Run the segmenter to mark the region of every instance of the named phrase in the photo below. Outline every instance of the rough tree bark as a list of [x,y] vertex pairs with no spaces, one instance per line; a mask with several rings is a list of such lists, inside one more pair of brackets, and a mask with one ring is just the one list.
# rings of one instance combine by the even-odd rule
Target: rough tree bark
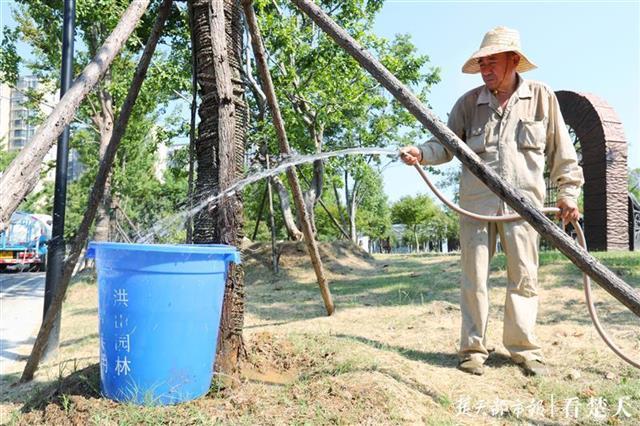
[[80,103],[102,77],[111,63],[133,31],[136,25],[147,8],[150,0],[133,0],[115,29],[109,36],[93,59],[85,68],[47,118],[38,128],[35,135],[14,160],[0,178],[0,187],[4,193],[0,200],[0,231],[4,230],[12,214],[25,197],[35,186],[38,180],[40,168],[43,159],[65,127],[71,122]]
[[152,56],[154,52],[165,22],[170,13],[172,0],[163,0],[143,54],[138,64],[130,87],[124,102],[104,157],[101,161],[94,185],[90,194],[86,210],[81,223],[74,238],[69,256],[65,261],[62,277],[54,295],[50,306],[45,315],[30,356],[20,379],[22,383],[32,380],[47,343],[52,328],[60,312],[65,294],[75,266],[84,247],[99,204],[103,198],[104,188],[115,158],[117,149],[126,130],[130,116],[146,74]]
[[308,0],[291,0],[340,46],[346,51],[377,80],[449,150],[478,178],[537,230],[540,234],[551,242],[577,266],[635,314],[640,317],[640,291],[634,289],[572,240],[567,234],[553,223],[524,196],[511,185],[507,183],[494,171],[483,163],[475,153],[463,142],[442,122],[401,82],[365,49],[361,46],[343,29],[316,5]]
[[[192,27],[201,100],[199,108],[200,121],[196,143],[197,172],[196,183],[196,195],[206,197],[223,189],[241,176],[244,158],[244,145],[247,113],[243,95],[240,74],[242,36],[243,32],[239,2],[235,0],[192,0],[193,18]],[[217,349],[216,372],[231,376],[238,374],[239,360],[244,350],[242,335],[244,316],[244,274],[241,266],[231,265],[225,288],[225,296]],[[243,224],[242,201],[240,195],[234,195],[213,209],[204,209],[194,218],[194,243],[223,243],[240,247],[243,237]]]

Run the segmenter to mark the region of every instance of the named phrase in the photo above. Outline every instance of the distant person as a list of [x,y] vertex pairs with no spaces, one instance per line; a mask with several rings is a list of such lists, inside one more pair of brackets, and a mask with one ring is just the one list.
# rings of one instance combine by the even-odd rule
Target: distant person
[[[525,195],[539,208],[543,208],[545,193],[545,157],[552,183],[558,186],[557,203],[563,221],[577,220],[580,216],[577,201],[583,181],[582,171],[577,162],[577,156],[560,111],[554,91],[542,83],[523,79],[520,74],[537,67],[522,52],[518,31],[504,27],[498,27],[486,33],[479,48],[462,67],[462,72],[470,74],[480,73],[485,84],[464,94],[454,105],[448,120],[448,127],[475,152],[485,164]],[[487,329],[489,308],[487,285],[490,261],[494,252],[498,234],[507,258],[507,285],[504,315],[503,344],[526,375],[546,375],[550,372],[545,365],[541,348],[534,333],[538,307],[538,283],[537,279],[539,234],[524,220],[507,223],[490,223],[460,217],[461,264],[462,274],[460,305],[462,318],[458,368],[468,373],[482,375],[487,357]],[[465,209],[484,215],[502,215],[514,212],[467,169],[463,167],[460,183],[460,205]],[[407,165],[434,165],[449,162],[453,156],[435,138],[418,147],[411,146],[401,149],[401,158]]]

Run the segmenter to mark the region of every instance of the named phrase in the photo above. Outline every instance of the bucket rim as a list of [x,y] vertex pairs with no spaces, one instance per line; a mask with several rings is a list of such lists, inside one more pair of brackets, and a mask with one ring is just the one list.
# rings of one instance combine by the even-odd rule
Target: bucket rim
[[88,245],[88,252],[94,254],[96,248],[115,250],[120,250],[144,252],[195,254],[214,254],[230,256],[234,263],[239,263],[240,259],[240,253],[236,246],[221,244],[154,244],[132,243],[113,242],[91,241]]

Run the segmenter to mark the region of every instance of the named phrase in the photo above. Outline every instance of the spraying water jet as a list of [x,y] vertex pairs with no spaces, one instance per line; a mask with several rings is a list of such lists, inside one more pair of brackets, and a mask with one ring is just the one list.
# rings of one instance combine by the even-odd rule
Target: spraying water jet
[[217,204],[225,198],[231,197],[246,186],[266,178],[278,175],[293,167],[304,164],[311,163],[317,160],[325,160],[331,158],[352,155],[385,155],[397,157],[398,153],[396,149],[373,147],[366,147],[362,148],[349,148],[341,150],[324,152],[311,155],[293,155],[282,157],[286,159],[275,167],[255,173],[235,182],[223,191],[217,193],[207,197],[191,208],[158,222],[149,232],[138,238],[135,242],[140,243],[149,243],[153,241],[155,236],[161,236],[165,235],[167,229],[174,224],[182,222],[186,219],[196,214],[205,208],[207,208],[211,211],[216,208]]

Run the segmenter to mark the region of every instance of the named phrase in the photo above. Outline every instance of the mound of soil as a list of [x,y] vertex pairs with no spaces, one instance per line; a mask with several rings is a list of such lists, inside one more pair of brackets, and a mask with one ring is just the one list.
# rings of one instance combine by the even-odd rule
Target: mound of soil
[[315,366],[316,362],[310,354],[297,351],[289,340],[272,334],[268,332],[258,332],[245,341],[245,352],[246,356],[242,363],[242,375],[243,379],[273,384],[288,384],[295,381],[299,373]]
[[[364,271],[371,271],[379,266],[373,256],[352,242],[344,240],[329,242],[319,242],[318,245],[321,258],[324,267],[327,272],[334,275],[345,275],[357,270]],[[314,271],[304,241],[285,241],[277,243],[276,249],[279,267],[286,270],[305,270]],[[257,242],[249,245],[243,249],[243,262],[250,267],[262,267],[271,268],[272,262],[271,244],[267,242]]]
[[[92,411],[96,404],[101,404],[100,385],[100,375],[99,364],[94,364],[57,380],[51,384],[37,391],[24,405],[21,410],[24,414],[16,424],[28,424],[80,425],[89,423]],[[68,412],[73,405],[73,413]]]
[[[234,423],[242,417],[272,405],[268,395],[269,386],[291,385],[298,380],[299,375],[314,369],[318,365],[317,357],[296,347],[286,337],[266,332],[259,332],[246,337],[245,356],[241,361],[241,376],[237,386],[219,388],[215,381],[207,395],[190,402],[174,406],[130,406],[112,401],[100,395],[100,377],[99,364],[93,364],[68,376],[60,378],[53,383],[39,390],[21,407],[22,414],[14,424],[19,425],[65,425],[76,426],[95,423],[98,418],[108,424],[157,424],[157,419],[166,419],[167,424],[195,424],[190,418],[195,410],[208,413],[212,424]],[[323,362],[331,358],[332,353],[323,353],[321,357]]]

